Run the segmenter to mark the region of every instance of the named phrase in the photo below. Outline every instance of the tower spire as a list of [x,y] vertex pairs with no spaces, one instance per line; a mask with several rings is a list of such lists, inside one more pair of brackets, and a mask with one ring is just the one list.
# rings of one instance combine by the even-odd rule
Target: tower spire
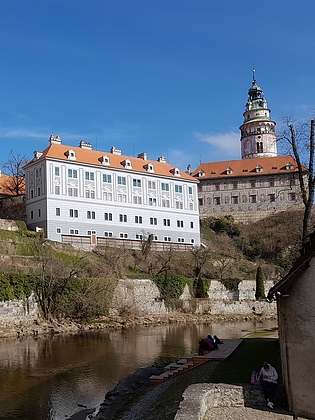
[[274,127],[275,129],[275,122],[270,119],[270,111],[262,90],[257,84],[255,76],[255,68],[253,63],[252,76],[252,85],[248,91],[248,98],[243,115],[244,117],[244,121],[240,128],[241,132],[241,147],[242,159],[248,158],[277,156],[276,137]]

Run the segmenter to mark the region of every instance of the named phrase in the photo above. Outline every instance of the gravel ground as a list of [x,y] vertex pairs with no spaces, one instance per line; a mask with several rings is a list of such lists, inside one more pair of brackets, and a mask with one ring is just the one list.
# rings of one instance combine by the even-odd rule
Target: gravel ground
[[[278,410],[270,411],[261,407],[257,408],[241,407],[224,407],[220,408],[213,408],[206,413],[204,420],[289,420],[293,420],[293,415],[289,413],[282,410]],[[299,416],[298,420],[309,420]]]

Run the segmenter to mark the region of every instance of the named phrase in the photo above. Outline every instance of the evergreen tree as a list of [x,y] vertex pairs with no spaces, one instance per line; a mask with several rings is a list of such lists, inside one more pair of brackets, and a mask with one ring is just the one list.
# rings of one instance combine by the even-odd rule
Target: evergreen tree
[[256,274],[256,289],[255,296],[256,300],[260,300],[265,299],[265,292],[264,287],[263,274],[262,270],[260,266],[258,266]]

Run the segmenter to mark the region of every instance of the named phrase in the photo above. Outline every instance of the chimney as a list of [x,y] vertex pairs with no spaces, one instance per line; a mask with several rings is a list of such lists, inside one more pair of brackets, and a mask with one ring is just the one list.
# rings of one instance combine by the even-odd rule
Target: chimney
[[79,146],[80,148],[88,150],[92,150],[92,144],[88,142],[86,142],[83,140],[81,140],[79,144]]
[[139,154],[138,155],[137,157],[144,160],[145,162],[147,159],[147,153],[145,152],[143,152]]
[[167,161],[165,157],[163,156],[159,156],[161,157],[158,157],[157,161],[162,163],[166,163]]
[[111,150],[110,151],[111,153],[117,155],[121,155],[122,153],[122,151],[118,149],[117,150],[115,146],[112,146]]
[[60,136],[59,135],[55,136],[52,134],[51,133],[49,140],[51,145],[52,144],[61,144],[62,142],[62,140]]

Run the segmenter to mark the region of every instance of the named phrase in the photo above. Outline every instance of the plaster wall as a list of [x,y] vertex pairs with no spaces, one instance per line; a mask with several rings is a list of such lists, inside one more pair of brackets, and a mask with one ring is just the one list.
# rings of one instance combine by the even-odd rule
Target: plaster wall
[[283,374],[290,407],[291,410],[301,416],[315,418],[315,401],[314,397],[315,381],[315,377],[313,371],[315,364],[315,332],[314,328],[315,312],[314,300],[315,298],[315,284],[314,280],[315,272],[315,260],[313,258],[308,269],[296,281],[293,287],[289,288],[287,292],[287,296],[281,296],[278,301],[278,307],[279,335],[281,347],[281,355],[283,366]]

